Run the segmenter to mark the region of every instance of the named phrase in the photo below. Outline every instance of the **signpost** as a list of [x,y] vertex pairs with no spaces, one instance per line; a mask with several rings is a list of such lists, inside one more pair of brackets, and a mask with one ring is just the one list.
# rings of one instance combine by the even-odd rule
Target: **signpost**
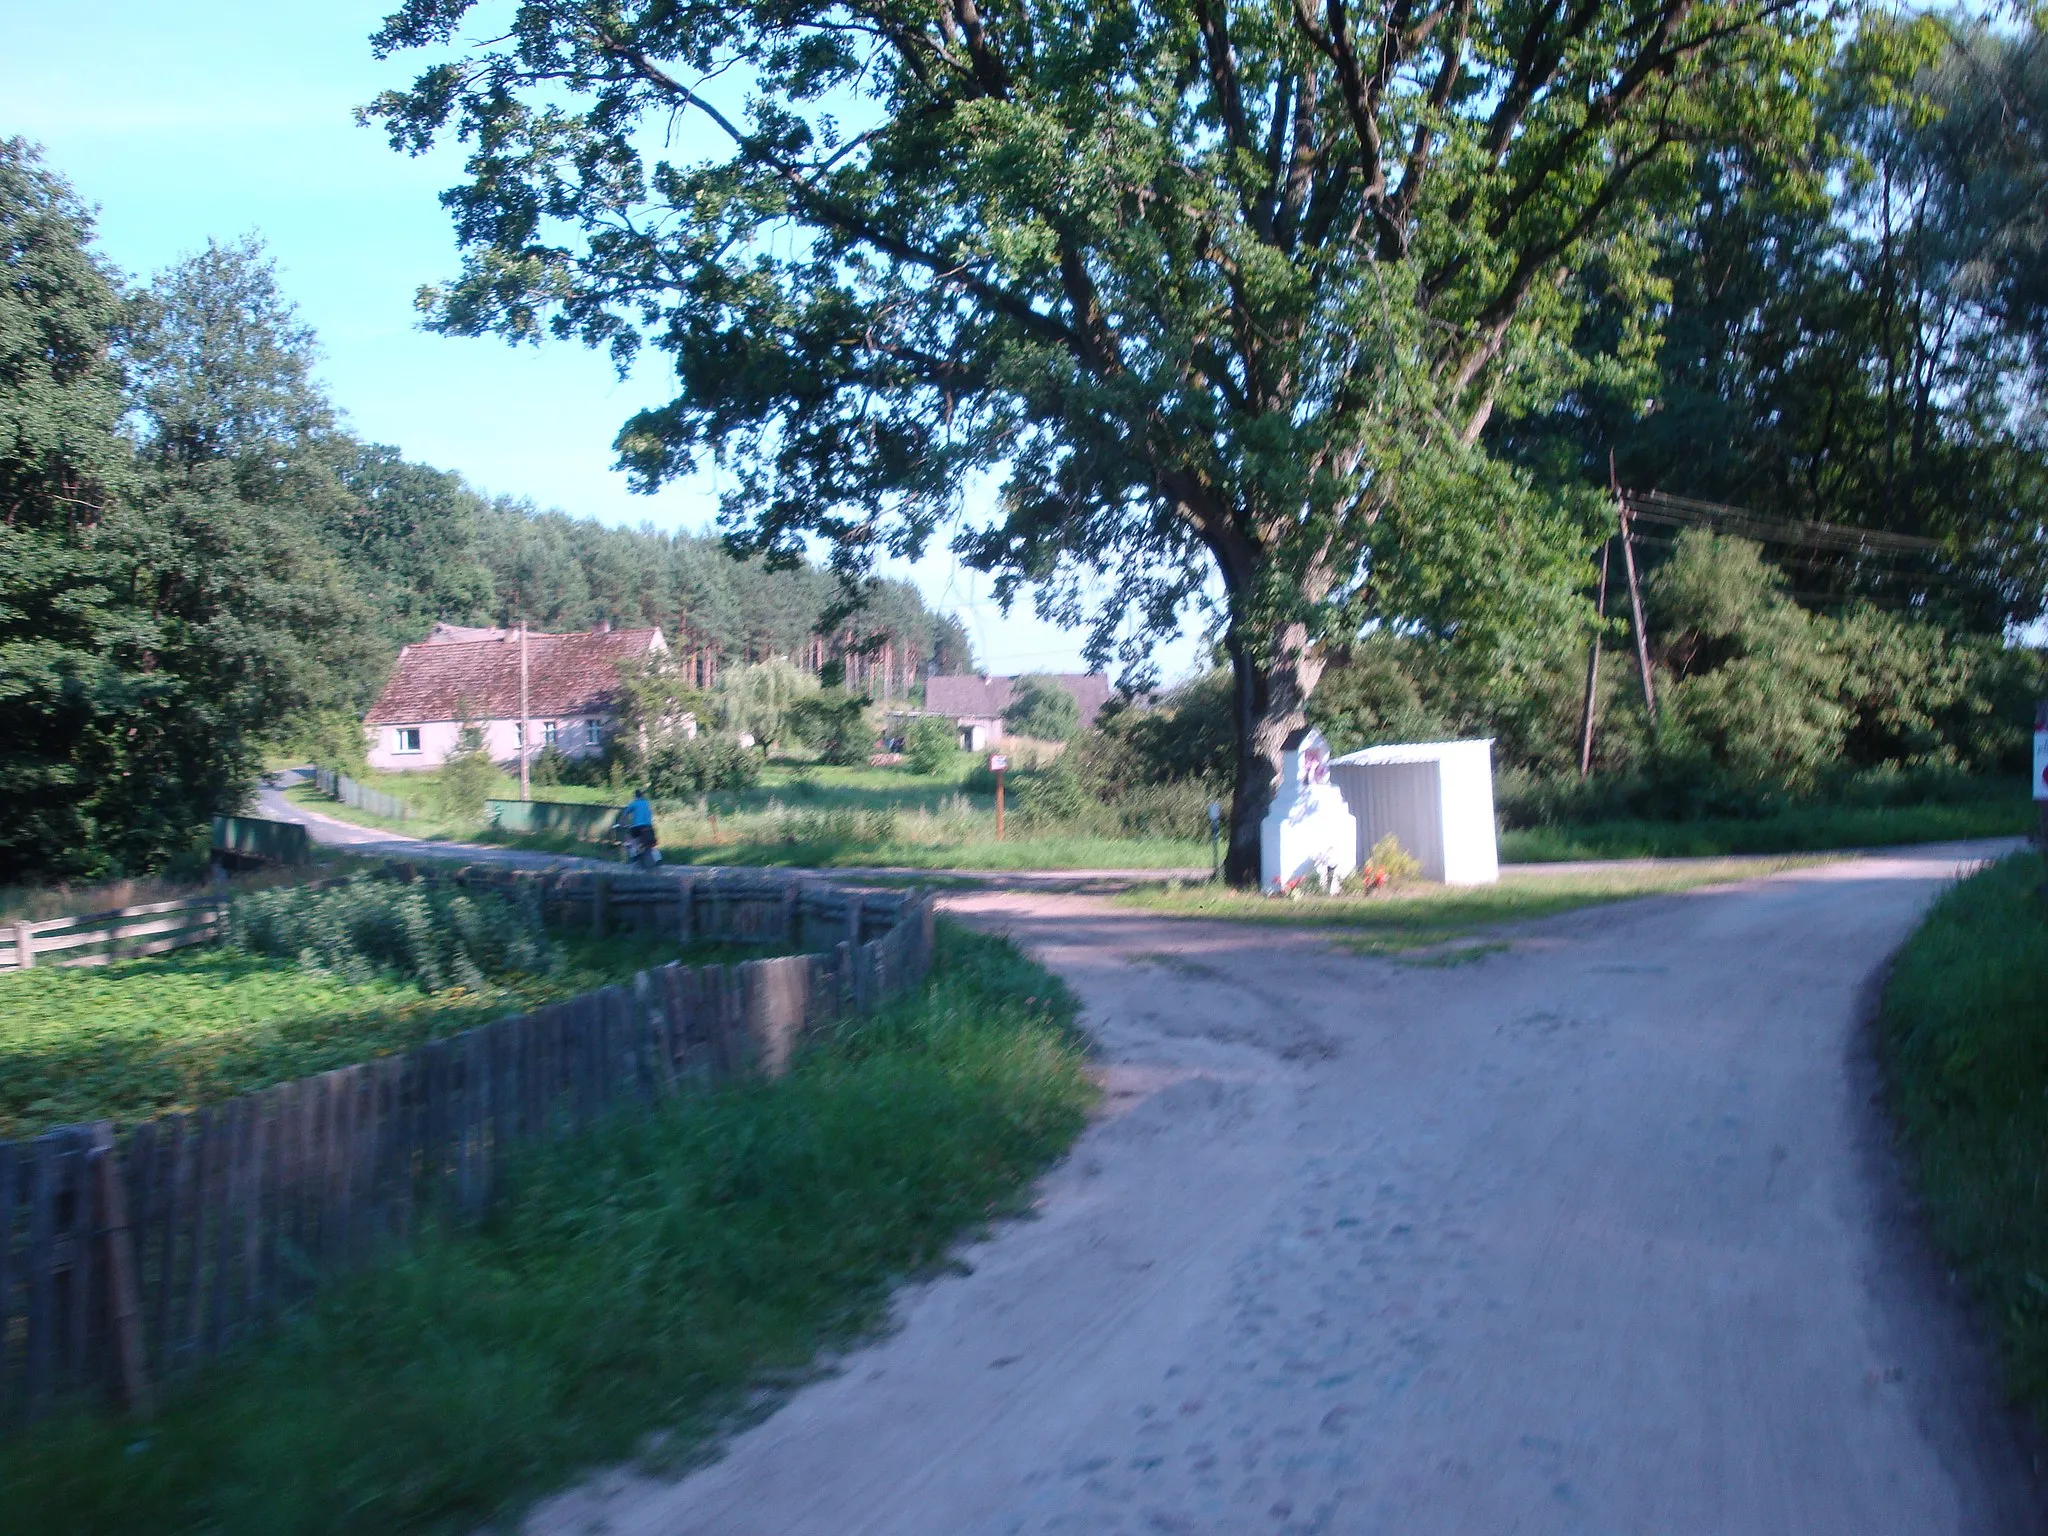
[[1212,800],[1208,806],[1212,859],[1212,883],[1220,878],[1220,863],[1219,844],[1221,813],[1220,801]]
[[1000,842],[1004,837],[1004,775],[1008,765],[1006,756],[999,754],[990,754],[989,766],[995,777],[995,816],[996,838]]

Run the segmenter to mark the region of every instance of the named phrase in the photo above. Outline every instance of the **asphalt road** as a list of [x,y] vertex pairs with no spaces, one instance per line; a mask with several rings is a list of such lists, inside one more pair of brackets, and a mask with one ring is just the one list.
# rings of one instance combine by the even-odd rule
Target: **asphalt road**
[[1017,936],[1078,989],[1110,1092],[1104,1116],[1044,1184],[1037,1214],[962,1252],[972,1270],[908,1290],[896,1329],[732,1441],[724,1458],[675,1483],[614,1471],[533,1513],[530,1536],[951,1536],[1140,1533],[1562,1533],[1984,1536],[2044,1529],[2035,1438],[2008,1412],[1955,1285],[1928,1258],[1890,1151],[1870,1052],[1868,1012],[1882,964],[1974,848],[1916,850],[1552,918],[1479,962],[1440,970],[1344,954],[1313,933],[1175,921],[1060,893],[961,893],[953,911]]

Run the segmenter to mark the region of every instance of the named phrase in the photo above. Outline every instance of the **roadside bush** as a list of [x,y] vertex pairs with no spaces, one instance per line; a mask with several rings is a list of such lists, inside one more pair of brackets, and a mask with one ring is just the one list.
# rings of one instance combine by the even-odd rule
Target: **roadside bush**
[[296,958],[304,969],[359,983],[383,972],[414,980],[428,993],[454,986],[479,988],[489,976],[517,971],[543,975],[555,964],[536,897],[513,902],[499,897],[360,878],[332,888],[285,887],[238,896],[229,905],[228,944],[248,954]]
[[2048,909],[2039,894],[2044,868],[2039,854],[2015,855],[1955,885],[1939,900],[1896,958],[1885,989],[1880,1036],[1902,1140],[1910,1151],[1933,1234],[1954,1267],[1970,1281],[2002,1340],[2012,1392],[2048,1419],[2048,1187],[2039,1172],[2048,1160]]
[[925,716],[911,721],[905,735],[904,757],[907,766],[920,775],[935,776],[951,766],[959,751],[955,729],[949,720],[933,716]]
[[651,750],[642,777],[657,799],[677,800],[713,792],[750,790],[759,780],[761,767],[758,755],[741,746],[736,737],[712,733],[691,739],[673,738]]

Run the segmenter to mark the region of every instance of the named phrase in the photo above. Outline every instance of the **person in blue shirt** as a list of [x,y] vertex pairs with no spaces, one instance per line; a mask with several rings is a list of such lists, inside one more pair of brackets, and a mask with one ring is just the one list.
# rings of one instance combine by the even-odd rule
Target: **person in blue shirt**
[[634,797],[625,809],[627,836],[635,846],[630,852],[636,853],[642,849],[651,850],[655,847],[654,813],[645,788],[637,789]]

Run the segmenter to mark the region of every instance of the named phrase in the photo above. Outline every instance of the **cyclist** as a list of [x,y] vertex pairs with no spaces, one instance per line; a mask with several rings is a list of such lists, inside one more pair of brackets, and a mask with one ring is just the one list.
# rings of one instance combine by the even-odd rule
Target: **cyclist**
[[626,853],[627,860],[637,860],[644,857],[649,863],[658,861],[653,810],[645,787],[636,790],[634,797],[625,808],[624,816],[627,842]]

